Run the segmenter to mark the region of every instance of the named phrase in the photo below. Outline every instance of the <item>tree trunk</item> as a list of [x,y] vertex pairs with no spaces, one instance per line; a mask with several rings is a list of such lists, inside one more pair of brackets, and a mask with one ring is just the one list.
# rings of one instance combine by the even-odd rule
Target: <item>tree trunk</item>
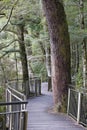
[[[82,47],[83,53],[82,54],[83,68],[83,87],[86,88],[87,87],[86,83],[87,77],[87,73],[86,75],[87,71],[87,57],[86,53],[87,55],[86,44],[86,38],[84,38],[82,43]],[[79,0],[79,4],[80,16],[80,26],[83,31],[85,29],[84,16],[84,1],[83,0]]]
[[46,66],[48,77],[48,91],[51,91],[52,89],[51,76],[51,59],[50,54],[51,56],[50,46],[45,45],[46,58]]
[[[4,82],[4,84],[7,83],[8,80],[5,72],[5,69],[1,60],[0,58],[0,64],[2,71]],[[3,83],[2,82],[2,84],[3,84]]]
[[86,84],[87,80],[87,57],[86,44],[86,39],[84,37],[83,44],[83,50],[82,55],[83,67],[83,87],[86,88],[87,86],[87,82]]
[[79,67],[79,46],[77,42],[76,47],[76,69],[75,73],[78,73]]
[[47,73],[48,79],[47,77],[48,83],[48,91],[52,90],[51,77],[51,63],[50,52],[51,54],[50,49],[50,45],[46,45],[49,43],[45,42],[44,41],[44,46],[42,42],[39,42],[41,49],[43,53],[44,56],[45,54],[45,58],[44,61],[45,59]]
[[[52,91],[52,87],[51,74],[51,52],[50,43],[46,41],[45,42],[45,47],[46,61],[46,66],[48,78],[48,91]],[[44,22],[44,27],[43,25],[44,31],[44,36],[49,38],[49,35],[47,35],[48,30],[47,21],[46,23],[46,18],[44,18],[44,16],[42,17],[45,19]]]
[[17,27],[18,31],[18,36],[20,51],[20,56],[22,65],[23,77],[23,83],[25,88],[22,89],[24,89],[24,93],[28,96],[29,92],[29,82],[28,84],[29,80],[28,71],[27,59],[25,47],[24,40],[24,26],[20,25]]
[[70,72],[70,42],[69,37],[68,28],[66,20],[66,16],[64,10],[63,3],[59,1],[55,0],[42,0],[43,2],[43,6],[45,13],[47,19],[48,25],[50,36],[51,49],[51,53],[52,71],[52,81],[53,93],[54,103],[58,111],[65,111],[66,109],[67,102],[68,84],[69,84],[71,79]]
[[[17,60],[17,56],[15,51],[14,54],[15,62],[16,74],[16,86],[15,87],[17,91],[18,88],[18,71]],[[14,43],[14,50],[16,50],[16,43]]]
[[48,76],[48,91],[52,91],[52,83],[51,78],[52,77]]

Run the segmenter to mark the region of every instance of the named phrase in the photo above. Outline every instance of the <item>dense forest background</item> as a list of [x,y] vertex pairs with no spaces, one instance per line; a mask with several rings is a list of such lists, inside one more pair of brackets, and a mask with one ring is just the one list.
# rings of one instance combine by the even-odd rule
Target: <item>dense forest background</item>
[[[43,82],[48,81],[51,87],[51,60],[50,39],[48,31],[48,27],[43,9],[41,0],[24,0],[20,0],[15,1],[11,0],[1,0],[0,3],[0,87],[1,85],[0,90],[1,92],[4,85],[7,81],[14,80],[23,79],[24,83],[29,78],[35,76],[37,76],[41,78]],[[71,60],[71,81],[77,88],[82,87],[87,87],[87,16],[87,1],[85,0],[64,0],[63,4],[65,11],[67,19],[69,31],[70,38]],[[51,89],[50,86],[49,89]]]

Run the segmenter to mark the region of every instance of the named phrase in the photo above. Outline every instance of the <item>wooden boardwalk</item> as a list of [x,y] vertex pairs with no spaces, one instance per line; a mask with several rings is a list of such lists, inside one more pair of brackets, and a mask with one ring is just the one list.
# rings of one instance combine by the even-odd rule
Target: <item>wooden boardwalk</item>
[[42,95],[38,97],[34,97],[29,99],[29,102],[27,107],[28,111],[28,125],[27,130],[85,130],[85,128],[77,124],[76,121],[75,121],[66,115],[64,114],[55,114],[48,111],[51,106],[53,105],[52,98],[52,94],[51,92],[47,92],[47,85],[45,82],[42,86]]

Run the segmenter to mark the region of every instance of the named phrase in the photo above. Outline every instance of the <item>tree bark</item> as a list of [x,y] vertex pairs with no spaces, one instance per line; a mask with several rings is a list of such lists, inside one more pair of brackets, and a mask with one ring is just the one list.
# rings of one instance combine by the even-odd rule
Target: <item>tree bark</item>
[[[48,91],[52,91],[52,87],[51,76],[51,52],[50,43],[45,40],[45,46],[46,60],[46,66],[48,78]],[[47,35],[48,29],[46,18],[45,19],[43,15],[44,20],[44,24],[43,29],[44,27],[44,33],[45,37],[48,37],[49,39],[48,33]]]
[[25,86],[26,87],[22,89],[24,89],[24,93],[28,96],[29,92],[29,82],[28,84],[29,80],[28,69],[27,59],[25,46],[24,42],[24,25],[22,26],[23,25],[19,25],[17,28],[18,32],[19,45],[20,51],[20,56],[22,65],[23,77],[23,83]]
[[[82,55],[83,69],[83,87],[86,88],[87,86],[86,79],[87,81],[87,57],[86,53],[87,55],[86,44],[86,38],[84,38],[82,44],[82,52],[83,50]],[[79,4],[80,16],[80,27],[83,31],[85,28],[84,15],[84,1],[83,0],[79,0]]]
[[83,67],[83,87],[86,88],[87,88],[87,56],[86,43],[86,39],[84,37],[83,42],[83,49],[82,47],[83,50],[82,55]]
[[61,1],[55,0],[42,0],[43,5],[43,9],[44,9],[48,24],[49,31],[50,37],[51,50],[51,54],[52,72],[52,81],[53,93],[54,103],[58,111],[65,111],[66,109],[67,102],[68,84],[69,84],[71,79],[70,68],[70,41],[69,37],[67,21],[66,22],[66,17],[64,9],[63,4]]
[[79,67],[79,46],[77,42],[76,47],[76,69],[75,73],[78,73]]
[[44,58],[46,65],[47,74],[48,78],[47,76],[48,84],[48,91],[52,90],[51,76],[51,63],[50,52],[51,54],[50,49],[50,45],[46,45],[49,43],[45,42],[44,43],[44,47],[42,42],[39,42],[41,49],[43,53],[44,56],[45,54],[45,60]]
[[48,78],[48,91],[52,91],[52,87],[51,78],[51,58],[50,54],[51,56],[50,46],[45,45],[46,58],[46,66]]

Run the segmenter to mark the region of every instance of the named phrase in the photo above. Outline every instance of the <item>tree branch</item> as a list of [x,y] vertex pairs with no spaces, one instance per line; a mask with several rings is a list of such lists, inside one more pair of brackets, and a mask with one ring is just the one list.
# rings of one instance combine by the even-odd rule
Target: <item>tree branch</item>
[[8,47],[13,43],[16,41],[18,41],[18,39],[13,40],[12,42],[5,46],[1,48],[0,49],[1,50]]
[[6,28],[4,31],[14,33],[12,34],[18,35],[18,33],[16,31],[12,30]]
[[[17,41],[17,42],[21,42],[21,40],[16,39],[14,40],[7,45],[1,48],[0,49],[1,50],[8,47],[13,43]],[[22,41],[22,43],[26,44],[25,43],[25,42]]]
[[4,53],[0,58],[0,59],[4,57],[4,56],[8,54],[8,52]]
[[9,22],[11,18],[13,10],[18,1],[18,0],[14,3],[14,4],[12,8],[11,9],[9,17],[7,22],[2,28],[0,31],[0,33],[5,29]]

